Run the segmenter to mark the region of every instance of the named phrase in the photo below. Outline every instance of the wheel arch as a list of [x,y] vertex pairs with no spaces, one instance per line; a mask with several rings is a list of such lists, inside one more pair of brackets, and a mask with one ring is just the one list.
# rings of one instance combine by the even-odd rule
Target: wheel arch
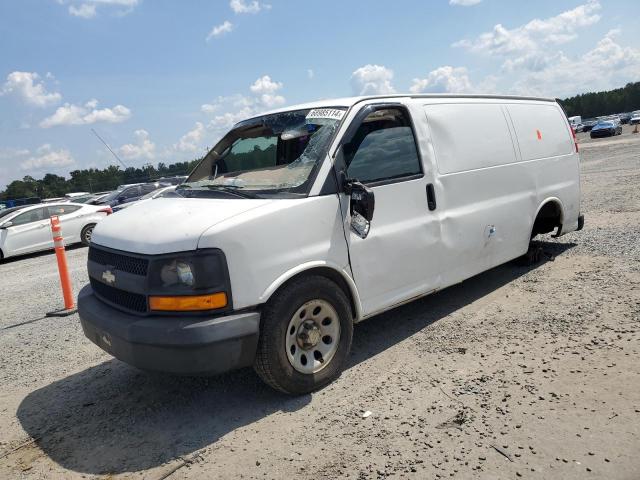
[[[549,233],[557,226],[559,229],[557,233],[560,234],[564,220],[564,207],[562,202],[558,197],[552,196],[544,199],[540,204],[536,210],[531,229],[531,238],[540,233]],[[550,230],[548,228],[553,225],[549,222],[554,219],[558,219]]]
[[356,285],[350,275],[338,266],[324,261],[317,261],[303,264],[291,269],[280,276],[264,291],[259,300],[261,304],[268,302],[271,297],[278,291],[286,285],[293,281],[302,277],[314,275],[322,276],[336,283],[347,297],[351,306],[354,322],[359,321],[362,317],[362,310]]

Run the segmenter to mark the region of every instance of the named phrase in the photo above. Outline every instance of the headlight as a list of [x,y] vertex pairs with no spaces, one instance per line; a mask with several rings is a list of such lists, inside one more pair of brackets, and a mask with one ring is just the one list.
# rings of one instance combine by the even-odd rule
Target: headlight
[[160,277],[164,288],[165,287],[171,287],[177,285],[182,285],[190,287],[193,287],[194,283],[194,278],[192,266],[190,264],[183,261],[179,261],[173,260],[163,265],[160,272]]
[[[162,255],[152,258],[149,267],[149,274],[148,281],[150,306],[152,310],[173,310],[169,308],[153,308],[153,305],[185,305],[174,310],[213,310],[227,307],[231,309],[231,297],[229,277],[226,259],[222,251],[217,249],[209,249],[168,255]],[[194,306],[194,302],[188,300],[187,296],[204,299],[201,303],[202,308],[187,308],[187,304]],[[183,297],[180,302],[157,302],[161,300],[172,299],[172,296]],[[215,294],[217,299],[213,303],[209,297]]]

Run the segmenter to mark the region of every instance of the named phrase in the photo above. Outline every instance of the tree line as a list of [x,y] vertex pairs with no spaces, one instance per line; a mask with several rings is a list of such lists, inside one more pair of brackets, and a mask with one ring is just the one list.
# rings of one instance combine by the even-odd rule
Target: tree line
[[0,200],[35,197],[43,198],[51,198],[60,197],[71,192],[87,192],[94,193],[113,190],[123,184],[152,182],[160,178],[181,175],[187,175],[201,159],[195,159],[191,161],[186,161],[168,165],[160,162],[157,166],[147,165],[141,168],[130,167],[123,170],[117,166],[112,166],[102,169],[83,169],[70,172],[70,178],[48,173],[41,179],[36,179],[31,176],[26,176],[21,180],[16,180],[10,183],[4,191],[0,193]]
[[632,112],[636,110],[640,110],[640,82],[628,83],[625,87],[607,91],[586,93],[574,96],[563,100],[559,100],[569,117],[579,115],[583,118],[590,118],[607,115]]

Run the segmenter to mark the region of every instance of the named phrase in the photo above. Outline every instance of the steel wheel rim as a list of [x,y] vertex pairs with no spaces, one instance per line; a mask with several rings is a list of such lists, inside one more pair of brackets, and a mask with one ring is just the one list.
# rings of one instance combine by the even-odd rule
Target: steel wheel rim
[[304,374],[314,374],[320,371],[330,363],[338,349],[340,338],[340,320],[334,307],[327,301],[318,299],[307,302],[298,308],[290,320],[285,335],[285,344],[287,357],[292,367],[297,371]]

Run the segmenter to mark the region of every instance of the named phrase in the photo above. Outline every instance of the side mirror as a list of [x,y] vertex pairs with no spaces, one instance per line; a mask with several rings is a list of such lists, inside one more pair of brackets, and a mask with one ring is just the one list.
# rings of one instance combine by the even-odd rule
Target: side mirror
[[375,206],[375,195],[373,191],[358,181],[356,180],[346,180],[344,183],[344,190],[350,197],[350,202],[351,224],[353,230],[362,238],[367,238],[370,228],[370,223],[373,217]]
[[1,225],[0,224],[0,229],[6,229],[12,226],[13,226],[13,222],[9,221]]

